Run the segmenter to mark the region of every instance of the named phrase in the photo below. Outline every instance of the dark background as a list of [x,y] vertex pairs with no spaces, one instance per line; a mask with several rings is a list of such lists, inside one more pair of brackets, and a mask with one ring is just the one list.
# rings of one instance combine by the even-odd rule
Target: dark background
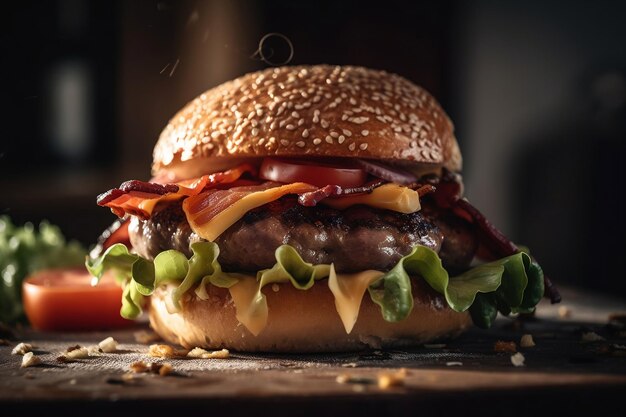
[[[149,179],[151,151],[161,129],[179,108],[206,89],[244,73],[268,67],[254,55],[260,39],[272,31],[286,35],[294,45],[292,64],[330,63],[364,65],[398,73],[431,90],[456,123],[457,135],[465,157],[466,194],[495,224],[516,241],[529,246],[555,281],[622,294],[625,289],[624,144],[626,137],[626,3],[614,1],[579,2],[449,1],[438,2],[290,1],[94,1],[65,0],[43,2],[23,1],[3,5],[0,29],[0,214],[8,214],[18,223],[48,219],[61,226],[66,235],[89,245],[115,217],[95,204],[95,196],[129,178]],[[286,59],[286,46],[274,37],[275,61]]]

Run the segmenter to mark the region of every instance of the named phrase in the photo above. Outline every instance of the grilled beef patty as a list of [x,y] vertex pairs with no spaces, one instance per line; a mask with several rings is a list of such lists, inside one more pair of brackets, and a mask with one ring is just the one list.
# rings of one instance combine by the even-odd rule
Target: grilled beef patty
[[[439,227],[422,216],[420,212],[405,214],[362,206],[355,206],[342,211],[323,206],[303,207],[292,197],[287,197],[250,211],[215,240],[220,248],[219,260],[225,271],[248,271],[253,272],[273,266],[275,262],[274,252],[279,245],[286,244],[293,246],[305,261],[316,264],[333,262],[338,272],[355,272],[369,269],[388,270],[417,245],[423,245],[439,252],[444,237]],[[159,252],[169,249],[176,249],[190,256],[189,244],[202,239],[192,231],[182,210],[180,201],[158,208],[151,218],[145,221],[132,217],[129,228],[131,243],[138,254],[152,260]]]

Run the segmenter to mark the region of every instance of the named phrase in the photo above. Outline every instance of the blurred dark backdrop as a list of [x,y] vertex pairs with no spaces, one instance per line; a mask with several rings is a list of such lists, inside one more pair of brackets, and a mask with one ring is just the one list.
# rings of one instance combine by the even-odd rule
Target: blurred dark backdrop
[[[65,234],[89,245],[114,218],[112,214],[95,205],[95,196],[129,178],[149,179],[152,147],[159,133],[176,110],[203,91],[226,80],[268,66],[253,55],[262,36],[277,31],[287,36],[295,46],[292,64],[324,63],[361,65],[394,71],[427,88],[437,97],[455,122],[458,136],[465,158],[464,174],[469,198],[513,239],[530,247],[555,280],[606,291],[626,291],[624,276],[624,145],[626,130],[626,3],[611,1],[583,2],[447,1],[439,2],[287,1],[101,1],[60,0],[45,2],[22,1],[3,6],[0,34],[0,114],[3,129],[0,140],[0,214],[8,214],[18,223],[47,219],[61,226]],[[287,58],[286,46],[274,37],[275,62]]]

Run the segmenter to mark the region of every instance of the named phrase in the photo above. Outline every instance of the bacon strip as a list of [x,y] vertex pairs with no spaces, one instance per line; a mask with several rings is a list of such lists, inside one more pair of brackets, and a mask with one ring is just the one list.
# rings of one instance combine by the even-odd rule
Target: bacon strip
[[97,205],[109,207],[118,217],[123,217],[128,214],[137,216],[143,219],[148,219],[157,203],[164,201],[171,201],[199,194],[206,189],[225,183],[231,183],[236,181],[245,173],[255,173],[255,168],[248,164],[243,164],[235,168],[225,171],[203,176],[199,178],[182,181],[175,184],[167,184],[163,185],[135,180],[125,182],[118,188],[110,190],[97,197]]
[[276,200],[288,194],[299,194],[318,190],[315,186],[304,183],[283,184],[272,182],[267,182],[259,185],[236,187],[225,190],[210,189],[198,195],[187,197],[183,202],[183,210],[192,229],[201,237],[207,240],[212,241],[224,232],[232,224],[238,220],[250,210]]
[[384,184],[386,182],[382,180],[376,180],[359,187],[343,188],[337,185],[328,185],[314,191],[301,194],[298,199],[299,204],[309,207],[318,205],[317,204],[321,201],[329,197],[341,196],[354,194],[371,193],[376,188]]

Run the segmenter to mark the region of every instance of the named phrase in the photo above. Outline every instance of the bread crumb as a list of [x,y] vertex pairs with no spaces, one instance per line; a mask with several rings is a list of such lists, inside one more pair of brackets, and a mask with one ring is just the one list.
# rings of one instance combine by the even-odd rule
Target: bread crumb
[[178,350],[169,345],[158,344],[150,345],[148,354],[153,357],[162,358],[178,358],[185,357],[189,353],[185,350]]
[[563,305],[558,308],[558,316],[561,318],[567,318],[571,317],[571,311],[567,306]]
[[520,347],[524,348],[528,348],[533,347],[536,345],[533,338],[531,334],[523,334],[521,338],[520,343]]
[[378,387],[381,389],[388,389],[392,387],[398,387],[404,385],[407,374],[406,368],[401,368],[395,372],[389,373],[384,372],[378,374],[377,378],[378,382]]
[[85,347],[80,347],[67,352],[64,355],[70,359],[85,359],[89,357],[89,350]]
[[211,351],[211,352],[199,347],[197,347],[188,352],[186,356],[190,358],[203,359],[225,359],[229,358],[229,352],[226,348],[218,351]]
[[446,366],[463,366],[463,363],[459,361],[448,361],[450,362],[446,362]]
[[607,340],[605,338],[592,331],[588,332],[585,332],[582,334],[581,341],[585,343],[598,342]]
[[98,343],[99,348],[105,353],[113,353],[117,351],[118,343],[113,337],[108,337]]
[[21,365],[21,368],[25,368],[38,365],[41,364],[41,359],[33,354],[34,353],[29,351],[29,352],[24,353]]
[[158,370],[158,374],[161,376],[166,376],[170,374],[173,370],[173,366],[169,363],[166,362],[165,364],[164,362]]
[[33,351],[33,347],[31,344],[25,343],[20,343],[14,347],[11,353],[13,355],[24,355],[29,352]]
[[136,331],[133,335],[136,342],[142,344],[148,344],[161,340],[160,336],[154,332],[150,331],[142,330],[138,331]]
[[[166,362],[162,363],[146,363],[142,361],[132,362],[130,366],[131,373],[152,373],[157,374],[161,376],[167,376],[173,372],[173,367],[170,363]],[[126,378],[128,379],[132,379],[132,375]]]
[[520,367],[525,366],[525,358],[523,354],[519,352],[518,352],[510,356],[511,363],[516,367]]
[[140,373],[147,372],[149,368],[147,364],[145,362],[141,361],[137,361],[130,364],[130,370],[134,373]]
[[497,352],[506,352],[513,353],[517,352],[516,342],[512,341],[504,341],[500,340],[494,343],[494,351]]
[[100,347],[99,345],[92,345],[87,347],[88,352],[89,356],[99,356],[100,353],[103,353],[103,351]]

